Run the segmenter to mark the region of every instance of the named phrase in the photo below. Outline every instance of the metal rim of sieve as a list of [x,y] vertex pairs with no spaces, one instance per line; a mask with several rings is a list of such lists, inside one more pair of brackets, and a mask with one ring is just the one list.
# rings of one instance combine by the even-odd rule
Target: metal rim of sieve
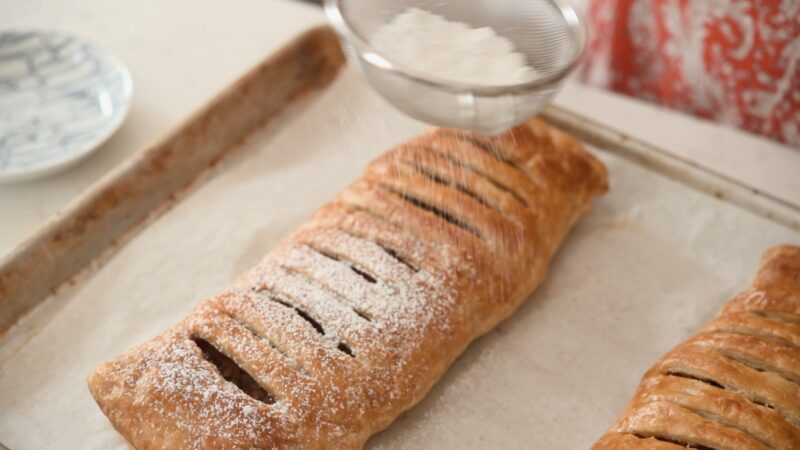
[[586,45],[586,31],[583,18],[575,8],[565,0],[547,0],[558,9],[575,43],[575,49],[568,62],[556,72],[528,82],[498,86],[475,85],[467,83],[454,82],[423,75],[389,60],[374,49],[367,39],[359,33],[342,12],[341,6],[342,0],[324,0],[324,8],[327,16],[336,31],[350,43],[356,43],[361,47],[369,50],[369,57],[364,57],[369,63],[400,76],[408,78],[420,83],[446,91],[457,92],[463,92],[468,91],[474,94],[487,96],[512,94],[556,87],[572,70],[581,59]]

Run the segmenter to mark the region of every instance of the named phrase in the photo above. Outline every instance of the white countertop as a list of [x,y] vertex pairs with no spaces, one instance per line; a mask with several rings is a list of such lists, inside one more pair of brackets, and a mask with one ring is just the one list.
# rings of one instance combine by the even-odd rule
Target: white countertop
[[[7,252],[128,155],[156,141],[235,79],[301,31],[325,21],[322,11],[315,6],[288,0],[240,0],[236,2],[175,0],[133,2],[120,0],[63,0],[56,2],[41,0],[0,0],[0,29],[55,28],[84,36],[115,52],[130,68],[134,83],[133,103],[129,117],[118,132],[92,156],[71,169],[41,180],[0,187],[0,256]],[[571,82],[557,98],[557,103],[659,146],[790,203],[800,205],[800,151],[742,132],[710,123],[587,86]]]

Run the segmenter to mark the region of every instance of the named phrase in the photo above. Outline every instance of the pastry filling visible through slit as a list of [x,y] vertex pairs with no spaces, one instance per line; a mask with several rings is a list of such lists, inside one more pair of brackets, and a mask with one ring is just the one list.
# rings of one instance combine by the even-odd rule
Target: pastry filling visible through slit
[[352,270],[363,278],[368,282],[373,284],[377,283],[377,279],[376,279],[366,272],[362,270],[355,266],[350,266],[351,270]]
[[443,186],[454,189],[459,192],[473,199],[482,205],[496,210],[495,206],[475,192],[462,184],[449,179],[420,164],[412,163],[406,163],[412,168],[423,176],[432,181]]
[[295,307],[296,313],[307,322],[312,325],[313,328],[319,333],[323,335],[325,334],[324,329],[320,323],[315,320],[303,310],[299,308]]
[[[287,301],[280,298],[274,293],[262,289],[256,292],[262,293],[266,293],[268,299],[293,310],[297,313],[296,314],[312,326],[316,332],[325,337],[327,334],[322,324],[311,316],[309,313]],[[343,342],[339,341],[336,348],[349,356],[355,357],[355,355],[351,348]]]
[[409,262],[404,258],[400,256],[398,252],[387,246],[379,243],[376,244],[390,256],[416,273],[420,270]]
[[[329,293],[330,297],[335,301],[340,303],[351,310],[357,315],[368,322],[373,320],[370,315],[356,307],[350,304],[339,294],[333,289],[322,281],[320,281],[307,273],[299,269],[281,264],[281,268],[286,271],[306,279],[308,283],[310,283]],[[286,306],[289,306],[288,303],[280,302]]]
[[352,357],[354,357],[355,356],[351,348],[344,343],[343,342],[339,342],[338,346],[337,344],[337,349],[347,354]]
[[286,349],[280,347],[268,337],[250,323],[244,319],[227,310],[220,310],[220,313],[226,317],[234,321],[248,332],[251,333],[254,338],[266,344],[285,359],[288,363],[292,365],[301,373],[306,376],[310,376],[305,367],[289,354]]
[[225,380],[233,384],[246,394],[252,398],[267,404],[272,404],[276,402],[276,398],[270,393],[258,384],[254,378],[249,373],[243,369],[232,359],[217,349],[214,345],[203,339],[195,337],[192,340],[202,352],[205,359],[214,365]]
[[680,372],[673,372],[669,371],[671,372],[666,372],[666,375],[682,378],[698,381],[712,386],[721,389],[725,390],[725,387],[717,382],[711,379],[702,378],[698,377],[688,374]]
[[775,407],[759,399],[748,396],[735,389],[729,389],[714,380],[695,376],[687,373],[669,371],[664,374],[670,376],[684,378],[701,382],[723,390],[728,390],[742,396],[747,400],[757,405],[765,407],[769,409],[775,409]]
[[397,196],[404,201],[418,208],[433,214],[449,223],[470,233],[481,239],[483,238],[482,233],[474,226],[458,218],[452,214],[407,193],[399,190],[387,185],[381,185],[384,189]]
[[379,247],[387,254],[398,262],[415,272],[419,272],[419,269],[409,262],[399,254],[399,252],[393,249],[386,244],[377,241],[369,237],[357,234],[354,232],[337,225],[336,229],[341,232],[346,234],[354,238],[371,242]]
[[326,251],[310,244],[306,244],[306,246],[315,252],[321,255],[334,261],[343,263],[347,264],[350,269],[370,283],[373,284],[378,283],[376,278],[357,266],[354,262],[347,262],[343,261],[339,256]]
[[425,150],[454,165],[470,171],[483,178],[498,189],[509,194],[526,207],[529,207],[528,202],[519,194],[496,178],[471,164],[445,152],[439,151],[432,147],[429,147]]

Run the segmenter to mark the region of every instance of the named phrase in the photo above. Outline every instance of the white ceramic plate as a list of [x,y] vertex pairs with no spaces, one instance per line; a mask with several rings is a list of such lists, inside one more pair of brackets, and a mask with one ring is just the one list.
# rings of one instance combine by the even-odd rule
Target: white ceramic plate
[[47,174],[66,167],[86,156],[112,135],[126,116],[131,98],[132,84],[129,72],[113,55],[91,43],[70,35],[57,32],[14,32],[0,32],[0,182],[24,180]]

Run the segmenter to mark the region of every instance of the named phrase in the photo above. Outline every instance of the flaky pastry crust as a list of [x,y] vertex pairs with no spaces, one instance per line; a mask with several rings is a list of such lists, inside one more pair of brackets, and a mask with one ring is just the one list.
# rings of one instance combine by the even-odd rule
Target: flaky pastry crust
[[551,257],[575,221],[586,211],[592,198],[608,189],[606,169],[575,140],[535,119],[493,139],[464,131],[434,129],[395,148],[371,163],[360,178],[274,249],[232,289],[201,304],[188,318],[158,337],[97,368],[87,381],[92,394],[115,428],[136,448],[361,448],[371,435],[387,427],[397,416],[421,400],[468,343],[510,315],[543,279]]
[[592,448],[596,450],[667,449],[693,448],[722,450],[729,449],[751,449],[800,450],[800,247],[780,246],[769,250],[764,254],[760,268],[751,286],[728,303],[719,314],[692,337],[665,355],[647,372],[632,399],[620,417]]

